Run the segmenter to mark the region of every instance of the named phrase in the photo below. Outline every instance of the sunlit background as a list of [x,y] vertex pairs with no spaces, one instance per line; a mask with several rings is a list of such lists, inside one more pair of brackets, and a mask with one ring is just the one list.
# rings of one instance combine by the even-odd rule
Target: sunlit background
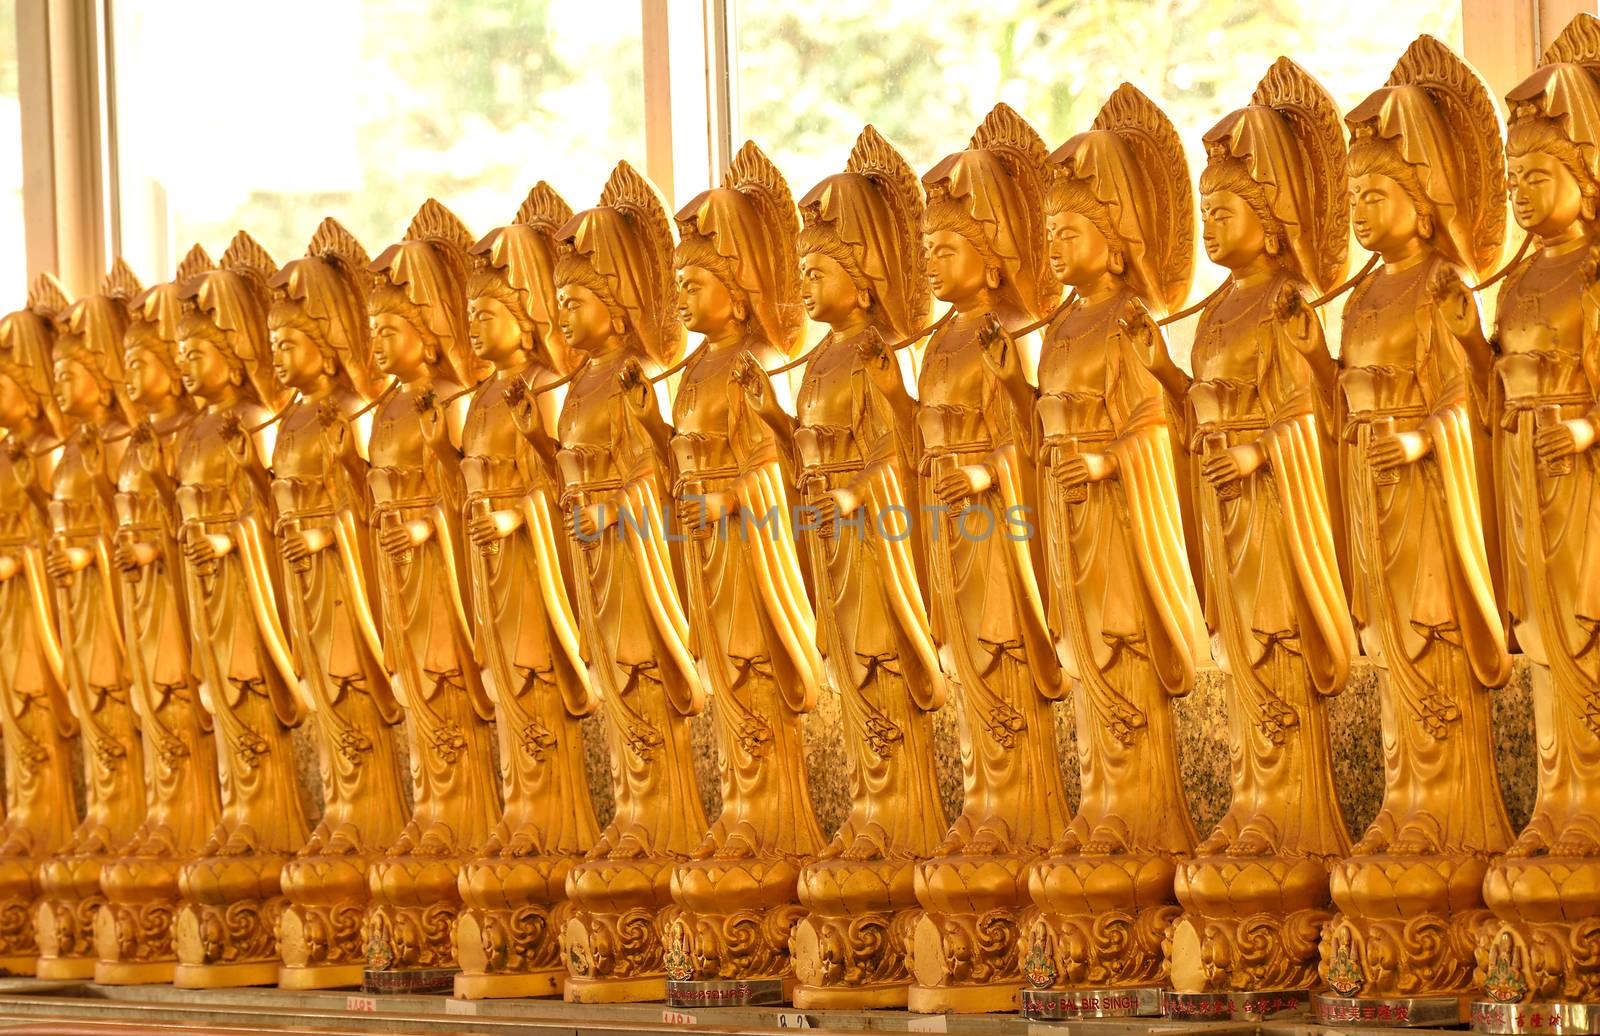
[[[121,251],[146,282],[169,277],[178,258],[196,241],[218,256],[238,227],[247,228],[281,261],[300,253],[323,215],[340,217],[373,253],[397,237],[423,198],[438,196],[478,234],[510,219],[531,184],[545,178],[577,208],[593,203],[608,171],[619,157],[645,167],[640,0],[113,0]],[[993,102],[1004,99],[1034,123],[1051,147],[1088,125],[1108,92],[1127,79],[1167,109],[1194,154],[1200,132],[1246,100],[1258,78],[1280,52],[1296,57],[1348,108],[1380,84],[1411,38],[1426,31],[1461,49],[1461,0],[1368,0],[1334,5],[1316,0],[892,0],[733,0],[735,139],[756,138],[784,171],[797,195],[842,164],[862,123],[874,122],[920,169],[960,146]],[[14,0],[0,0],[0,233],[0,283],[21,286],[24,277]],[[1204,267],[1196,277],[1196,299],[1218,277]]]

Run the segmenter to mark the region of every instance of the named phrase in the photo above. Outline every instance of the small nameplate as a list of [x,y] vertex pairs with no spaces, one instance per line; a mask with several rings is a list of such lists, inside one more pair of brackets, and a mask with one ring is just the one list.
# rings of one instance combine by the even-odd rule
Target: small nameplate
[[805,1014],[792,1012],[779,1012],[777,1016],[777,1027],[781,1029],[807,1029],[811,1028],[810,1020]]
[[696,1015],[685,1012],[664,1009],[662,1013],[662,1022],[667,1025],[690,1026],[697,1024]]
[[356,995],[348,995],[346,1001],[346,1011],[372,1013],[377,1011],[378,1007],[376,998]]
[[1495,1036],[1592,1036],[1600,1031],[1600,1007],[1591,1004],[1550,1002],[1532,1003],[1502,1003],[1491,1001],[1478,1001],[1471,1005],[1471,1024],[1474,1031]]
[[1319,1024],[1350,1025],[1369,1027],[1426,1027],[1431,1028],[1455,1026],[1461,1023],[1461,1001],[1455,997],[1409,998],[1348,998],[1324,995],[1313,997],[1313,1017]]
[[1049,990],[1025,989],[1020,993],[1023,1016],[1032,1021],[1052,1021],[1099,1018],[1154,1016],[1160,1014],[1160,989],[1142,987],[1126,989],[1096,990]]
[[947,1032],[947,1018],[943,1013],[923,1016],[912,1016],[907,1019],[906,1027],[907,1031],[914,1032],[943,1033]]
[[784,1002],[783,980],[717,981],[675,980],[668,979],[665,999],[670,1007],[736,1007],[780,1004]]
[[1306,990],[1281,991],[1200,993],[1183,993],[1164,991],[1161,998],[1162,1013],[1167,1019],[1189,1021],[1228,1020],[1256,1020],[1298,1015],[1304,1012],[1311,998]]

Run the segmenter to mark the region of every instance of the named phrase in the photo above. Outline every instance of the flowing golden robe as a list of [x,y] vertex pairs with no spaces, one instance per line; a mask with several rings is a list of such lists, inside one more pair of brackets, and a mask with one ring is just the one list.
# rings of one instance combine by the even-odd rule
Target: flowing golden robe
[[[326,851],[333,839],[346,854],[388,847],[405,823],[404,805],[397,786],[395,752],[388,728],[400,720],[400,710],[380,660],[382,649],[374,619],[371,549],[366,522],[368,512],[364,461],[329,457],[317,403],[299,400],[286,409],[274,450],[272,490],[280,532],[326,528],[334,542],[298,564],[275,559],[282,569],[291,641],[299,668],[301,687],[316,727],[325,811],[308,845],[308,851]],[[354,392],[336,390],[333,400],[348,418],[365,404]]]
[[0,856],[44,857],[66,846],[79,819],[71,774],[70,739],[78,730],[64,696],[61,647],[55,629],[50,579],[45,568],[42,546],[46,538],[41,487],[35,479],[48,472],[53,458],[46,456],[19,460],[0,448],[0,549],[20,566],[16,574],[0,583],[0,721],[5,746],[6,816],[0,828]]
[[572,384],[560,415],[561,522],[570,528],[578,508],[594,504],[612,508],[616,519],[591,540],[573,540],[577,611],[595,688],[600,695],[611,763],[615,813],[590,855],[630,857],[688,854],[708,829],[695,781],[688,719],[704,709],[704,693],[688,647],[688,623],[679,597],[677,545],[666,541],[664,474],[660,461],[626,408],[617,383],[619,367],[630,357],[622,353],[590,363]]
[[976,329],[982,315],[951,320],[930,339],[920,373],[918,423],[923,495],[933,501],[938,478],[960,465],[987,463],[996,472],[992,486],[955,509],[943,509],[921,521],[929,542],[933,630],[946,670],[960,685],[965,804],[947,839],[957,850],[977,841],[980,851],[1025,854],[1041,852],[1059,839],[1066,806],[1051,705],[1067,692],[1043,611],[1034,545],[1038,534],[1033,498],[1037,482],[1033,450],[1034,431],[1017,415],[1001,384],[984,363]]
[[1220,434],[1228,447],[1259,440],[1267,459],[1260,469],[1236,483],[1237,494],[1196,482],[1204,532],[1205,605],[1221,663],[1231,676],[1229,716],[1233,798],[1216,834],[1234,845],[1246,839],[1272,855],[1340,856],[1349,846],[1332,779],[1325,697],[1341,692],[1355,645],[1338,565],[1336,510],[1325,481],[1323,423],[1331,413],[1331,375],[1314,318],[1306,338],[1296,335],[1277,311],[1289,292],[1302,293],[1302,287],[1282,273],[1259,285],[1233,288],[1202,315],[1192,356],[1195,377],[1189,395],[1195,457],[1204,455],[1206,438]]
[[[1189,573],[1163,392],[1118,326],[1120,320],[1150,320],[1135,296],[1126,291],[1096,305],[1077,304],[1052,323],[1040,361],[1039,407],[1045,460],[1040,476],[1041,522],[1047,546],[1050,625],[1078,691],[1074,699],[1081,784],[1080,806],[1067,837],[1079,845],[1101,840],[1132,853],[1187,853],[1196,839],[1182,791],[1170,698],[1186,694],[1192,686],[1197,655],[1204,653],[1205,631]],[[1055,480],[1051,470],[1072,453],[1107,452],[1118,462],[1115,476],[1067,489]]]
[[919,511],[908,430],[896,435],[894,415],[859,361],[857,339],[831,334],[810,358],[797,398],[798,425],[794,434],[803,500],[812,505],[832,488],[848,488],[864,500],[854,519],[841,521],[831,536],[808,537],[823,656],[842,703],[843,733],[850,770],[851,810],[835,838],[833,848],[846,851],[863,839],[882,857],[919,858],[931,854],[946,829],[934,765],[931,714],[943,705],[947,691],[930,633],[921,588],[926,578],[924,555],[911,537]]
[[[743,348],[702,351],[685,369],[674,403],[675,500],[730,491],[738,498],[733,513],[702,531],[684,528],[691,647],[713,697],[723,806],[705,842],[719,851],[733,842],[745,853],[808,857],[825,844],[811,806],[800,717],[814,706],[822,666],[816,647],[802,632],[815,627],[796,551],[790,510],[792,471],[785,470],[778,445],[764,424],[745,408],[742,389],[729,375]],[[775,350],[758,346],[751,351],[767,367],[781,361]]]
[[[459,467],[424,440],[413,392],[400,390],[379,407],[371,436],[369,479],[375,528],[417,520],[430,522],[431,536],[399,559],[386,555],[378,562],[387,668],[393,672],[407,713],[414,806],[408,830],[413,835],[410,849],[449,854],[471,852],[483,844],[501,816],[492,769],[488,725],[494,709],[485,695],[473,651],[470,621],[463,598],[462,488]],[[459,387],[439,380],[431,389],[446,401],[460,393]]]
[[495,705],[506,813],[494,836],[505,853],[568,854],[588,851],[599,835],[587,784],[581,729],[577,721],[592,712],[598,703],[589,688],[587,670],[575,637],[576,623],[567,597],[571,566],[557,511],[554,474],[515,427],[504,393],[512,379],[526,379],[522,372],[489,378],[476,391],[464,423],[462,468],[467,492],[465,518],[486,510],[510,509],[519,512],[523,526],[486,549],[469,543],[465,547],[478,646],[487,689]]
[[119,537],[156,548],[156,560],[120,576],[121,611],[134,707],[140,717],[148,779],[148,811],[132,848],[139,855],[194,854],[219,823],[217,760],[209,716],[198,701],[197,682],[190,665],[190,641],[184,619],[187,603],[183,596],[170,451],[157,448],[158,471],[147,471],[137,446],[125,451],[118,471],[116,505]]
[[[1491,701],[1484,688],[1503,685],[1510,671],[1482,533],[1470,398],[1482,395],[1483,373],[1470,370],[1460,343],[1445,329],[1431,290],[1439,275],[1455,276],[1435,253],[1405,270],[1384,269],[1364,279],[1347,305],[1339,381],[1345,406],[1343,469],[1353,560],[1355,617],[1367,654],[1386,671],[1387,685],[1381,704],[1386,773],[1386,798],[1372,828],[1385,845],[1406,844],[1426,853],[1499,852],[1511,838],[1491,752]],[[1380,421],[1397,432],[1423,429],[1433,442],[1429,455],[1386,473],[1375,471],[1366,458]]]
[[284,657],[267,638],[282,638],[274,601],[261,599],[258,588],[271,585],[273,547],[266,489],[269,479],[258,458],[270,454],[265,431],[254,433],[246,458],[235,457],[225,442],[224,427],[235,420],[245,429],[261,428],[271,416],[260,404],[241,402],[231,408],[200,414],[180,435],[176,461],[177,497],[181,519],[179,541],[202,534],[227,535],[233,549],[203,563],[183,561],[184,595],[189,604],[192,656],[200,681],[201,701],[213,717],[220,763],[222,815],[210,849],[231,855],[247,852],[296,852],[309,834],[300,799],[288,729],[300,720],[300,705],[290,690]]
[[1500,348],[1491,388],[1498,417],[1494,449],[1511,617],[1520,647],[1532,660],[1550,668],[1548,678],[1535,669],[1534,715],[1539,769],[1538,796],[1528,830],[1542,846],[1561,845],[1588,854],[1600,845],[1600,818],[1590,809],[1592,776],[1600,765],[1600,448],[1592,448],[1549,465],[1539,462],[1534,446],[1541,421],[1540,408],[1553,408],[1544,419],[1600,418],[1600,314],[1589,279],[1592,243],[1586,238],[1562,250],[1542,249],[1508,276],[1499,298],[1497,336]]

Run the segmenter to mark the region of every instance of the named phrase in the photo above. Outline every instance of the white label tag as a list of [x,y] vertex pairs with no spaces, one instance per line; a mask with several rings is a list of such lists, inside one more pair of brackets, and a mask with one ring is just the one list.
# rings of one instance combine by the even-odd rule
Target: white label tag
[[907,1020],[907,1031],[916,1032],[943,1033],[947,1032],[947,1017],[943,1014],[912,1017]]
[[777,1016],[778,1029],[810,1029],[811,1025],[808,1017],[804,1014],[791,1012],[780,1012]]
[[663,1024],[688,1026],[695,1025],[697,1020],[695,1015],[680,1011],[664,1009],[662,1013]]
[[366,996],[348,995],[346,1005],[346,1011],[373,1013],[378,1010],[376,998]]
[[445,1010],[446,1014],[474,1015],[478,1013],[478,1001],[450,998],[445,1000]]

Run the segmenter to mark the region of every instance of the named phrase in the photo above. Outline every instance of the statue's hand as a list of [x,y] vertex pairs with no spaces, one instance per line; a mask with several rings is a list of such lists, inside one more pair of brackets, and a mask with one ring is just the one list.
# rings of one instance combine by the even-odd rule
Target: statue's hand
[[856,348],[865,371],[879,389],[886,391],[904,389],[902,375],[894,353],[877,328],[873,328],[856,339]]
[[20,573],[22,565],[15,555],[3,554],[0,558],[0,582],[8,581]]
[[522,513],[512,509],[500,509],[484,513],[476,513],[466,522],[468,535],[476,546],[483,547],[508,537],[523,525]]
[[995,317],[991,314],[977,332],[983,363],[1002,384],[1015,385],[1026,380],[1022,369],[1020,356],[1016,343]]
[[735,359],[730,375],[743,391],[745,397],[751,408],[759,412],[763,412],[774,406],[775,402],[767,373],[753,354],[746,352]]
[[1405,431],[1373,439],[1367,454],[1368,463],[1376,470],[1383,471],[1414,463],[1429,453],[1432,446],[1431,436],[1421,429],[1413,431]]
[[1259,443],[1248,443],[1231,447],[1206,457],[1201,463],[1201,475],[1214,486],[1219,488],[1251,475],[1266,463],[1266,453]]
[[426,542],[432,536],[432,527],[430,522],[423,519],[394,524],[382,529],[379,535],[379,545],[393,559],[402,561],[413,548]]
[[1086,452],[1066,455],[1052,467],[1052,474],[1060,485],[1068,488],[1090,482],[1098,482],[1110,477],[1118,470],[1115,455],[1107,452]]
[[1539,429],[1535,437],[1535,449],[1540,460],[1547,463],[1590,449],[1596,440],[1596,426],[1589,418],[1581,417],[1575,419],[1559,421]]
[[441,405],[435,393],[430,389],[417,396],[414,400],[422,436],[429,445],[437,449],[448,444],[448,425]]
[[995,470],[988,464],[960,465],[940,477],[934,487],[935,493],[944,505],[954,507],[990,489],[994,482]]
[[134,451],[135,458],[141,469],[147,473],[164,471],[165,467],[161,442],[149,421],[145,421],[136,426],[131,436],[131,446]]
[[206,533],[196,527],[184,540],[183,549],[186,557],[192,564],[199,565],[211,562],[231,552],[233,545],[232,538],[225,534]]
[[1463,339],[1475,334],[1480,330],[1476,304],[1472,295],[1460,278],[1448,269],[1441,267],[1431,287],[1434,300],[1439,309],[1446,328],[1455,338]]
[[285,560],[291,563],[298,563],[309,559],[311,555],[326,549],[332,544],[333,538],[329,530],[324,528],[310,528],[294,531],[285,531],[280,538],[280,551]]
[[355,434],[348,419],[333,399],[323,400],[318,410],[318,416],[324,447],[329,456],[341,460],[350,459],[355,453]]

